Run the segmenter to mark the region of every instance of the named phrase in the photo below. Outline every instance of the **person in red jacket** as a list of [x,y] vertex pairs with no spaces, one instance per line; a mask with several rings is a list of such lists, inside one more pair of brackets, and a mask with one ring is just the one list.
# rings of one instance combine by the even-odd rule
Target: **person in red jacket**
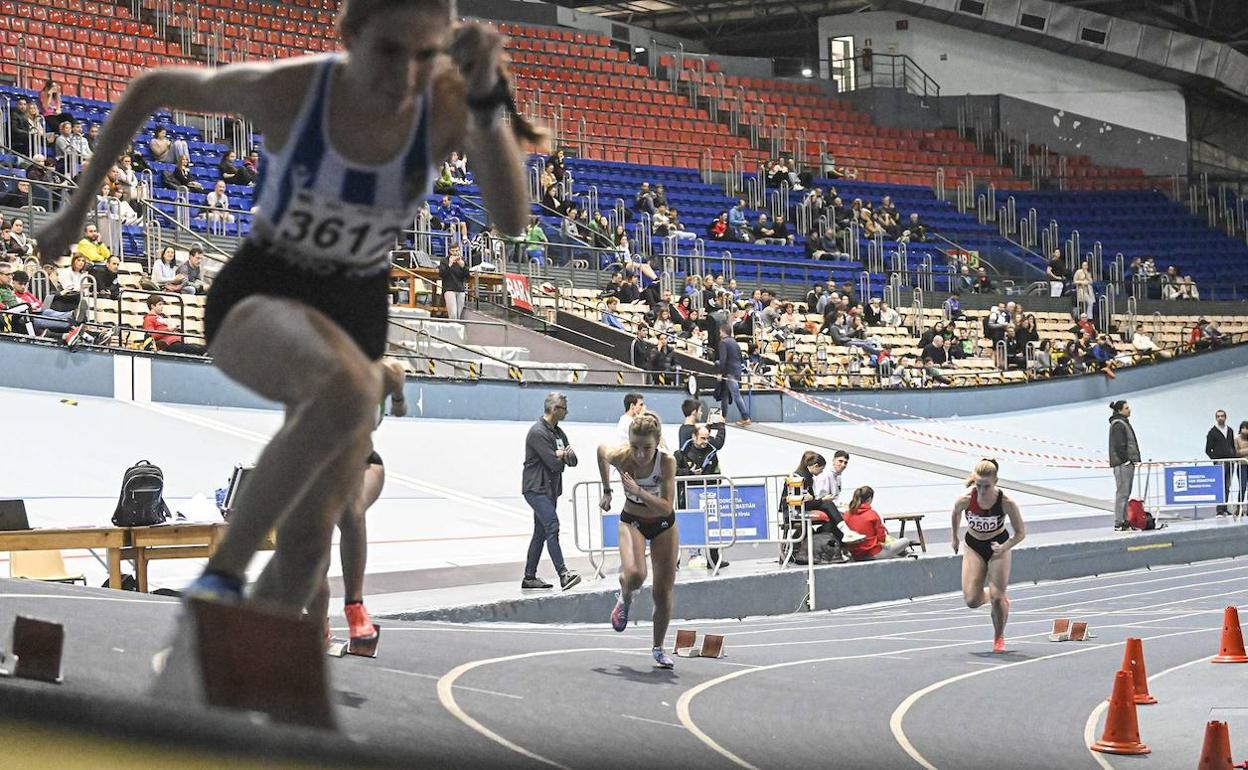
[[913,542],[908,538],[899,538],[887,543],[888,534],[880,516],[871,506],[874,496],[874,490],[869,486],[861,486],[854,491],[847,511],[843,516],[846,526],[865,537],[862,541],[847,545],[853,560],[863,560],[884,559],[906,555]]
[[147,303],[150,312],[144,316],[143,328],[148,331],[148,335],[154,342],[156,349],[162,351],[195,355],[205,355],[207,350],[204,345],[185,342],[183,334],[174,331],[163,316],[164,298],[159,295],[154,294],[148,296]]

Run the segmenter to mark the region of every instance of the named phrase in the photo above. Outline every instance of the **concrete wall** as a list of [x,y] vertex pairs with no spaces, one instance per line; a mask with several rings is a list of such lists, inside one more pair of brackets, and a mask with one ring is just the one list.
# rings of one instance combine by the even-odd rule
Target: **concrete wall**
[[[1003,94],[1048,107],[1126,126],[1146,133],[1183,141],[1187,138],[1186,104],[1178,86],[1111,67],[1075,59],[1036,47],[893,12],[882,11],[822,17],[818,23],[821,57],[826,57],[829,37],[853,35],[858,49],[868,37],[875,52],[900,54],[909,56],[940,85],[942,96],[969,94]],[[897,20],[908,19],[909,30],[896,30]]]
[[[1248,552],[1248,525],[1237,525],[1183,532],[1157,531],[1110,539],[1017,548],[1014,552],[1010,578],[1013,583],[1073,578],[1164,565],[1242,556]],[[962,556],[943,556],[815,567],[816,609],[821,610],[927,596],[959,590]],[[673,614],[676,619],[716,619],[789,614],[802,608],[807,594],[807,569],[797,566],[767,574],[685,582],[679,586]],[[616,591],[613,579],[607,579],[603,590],[393,614],[396,619],[462,622],[601,623]],[[632,616],[647,619],[654,609],[648,584],[635,597]]]

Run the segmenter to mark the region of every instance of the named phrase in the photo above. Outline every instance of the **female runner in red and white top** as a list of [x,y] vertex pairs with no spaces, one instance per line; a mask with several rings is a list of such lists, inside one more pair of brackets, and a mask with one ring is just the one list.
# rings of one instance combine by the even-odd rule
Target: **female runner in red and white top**
[[[1025,528],[1021,513],[1016,503],[1006,497],[997,487],[998,463],[994,460],[980,460],[967,482],[968,490],[956,501],[952,514],[952,547],[956,555],[961,544],[959,536],[961,522],[964,516],[967,524],[962,571],[962,590],[967,607],[976,608],[990,601],[994,635],[993,652],[1005,653],[1004,629],[1008,618],[1010,603],[1006,595],[1011,563],[1010,549],[1025,538]],[[1005,528],[1005,521],[1008,516],[1013,535]]]

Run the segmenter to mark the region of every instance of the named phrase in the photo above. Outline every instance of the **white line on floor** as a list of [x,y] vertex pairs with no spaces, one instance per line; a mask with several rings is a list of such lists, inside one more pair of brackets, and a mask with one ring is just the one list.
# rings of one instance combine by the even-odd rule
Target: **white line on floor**
[[627,714],[619,715],[623,718],[651,724],[659,725],[682,730],[686,729],[681,724],[635,716]]
[[[523,696],[477,688],[459,685],[456,689],[518,700],[523,700]],[[396,669],[379,667],[380,671],[425,679],[436,680],[440,680],[440,676]]]

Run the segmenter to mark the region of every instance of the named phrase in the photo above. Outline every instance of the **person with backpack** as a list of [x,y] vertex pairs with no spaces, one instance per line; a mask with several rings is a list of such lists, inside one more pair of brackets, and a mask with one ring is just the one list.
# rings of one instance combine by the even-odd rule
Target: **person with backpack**
[[1127,510],[1132,490],[1136,467],[1140,460],[1138,444],[1134,430],[1129,421],[1131,413],[1130,405],[1124,400],[1117,400],[1110,404],[1112,414],[1109,420],[1108,457],[1115,481],[1114,531],[1129,531],[1131,528],[1127,521]]
[[[994,631],[993,653],[1006,652],[1004,631],[1008,618],[1010,603],[1006,595],[1011,564],[1010,550],[1025,537],[1025,528],[1020,509],[1015,502],[1006,498],[997,486],[999,467],[995,460],[984,459],[977,464],[965,483],[968,489],[955,503],[952,513],[952,549],[957,555],[963,542],[962,589],[967,607],[976,608],[991,601],[991,614]],[[963,539],[958,538],[963,517],[968,525]],[[1007,517],[1013,532],[1012,536],[1005,525]]]

